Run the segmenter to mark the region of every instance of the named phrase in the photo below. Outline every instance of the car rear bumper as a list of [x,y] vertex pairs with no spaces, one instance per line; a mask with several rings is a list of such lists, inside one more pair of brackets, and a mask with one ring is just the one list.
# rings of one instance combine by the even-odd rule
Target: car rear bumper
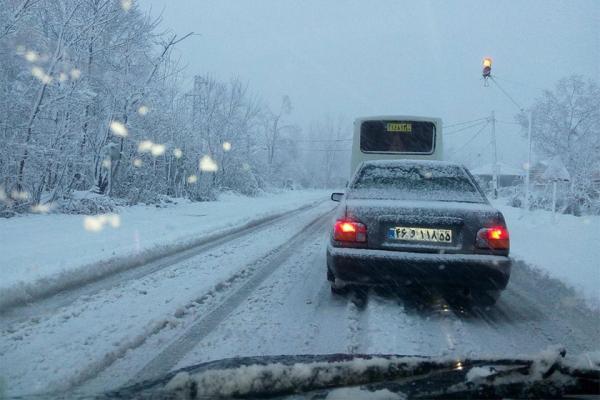
[[507,286],[511,269],[511,261],[509,257],[488,255],[448,254],[434,254],[350,248],[340,248],[329,245],[327,251],[327,262],[336,279],[344,283],[357,284],[371,284],[382,285],[389,284],[404,285],[412,283],[430,285],[466,287],[473,289],[486,290],[492,290],[503,289]]

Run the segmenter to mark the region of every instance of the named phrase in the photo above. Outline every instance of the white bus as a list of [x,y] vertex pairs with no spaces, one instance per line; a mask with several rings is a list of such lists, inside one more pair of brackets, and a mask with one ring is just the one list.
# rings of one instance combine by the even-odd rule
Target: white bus
[[374,116],[355,119],[351,161],[351,176],[360,163],[367,160],[390,159],[420,159],[443,160],[442,125],[442,120],[438,118],[407,116]]

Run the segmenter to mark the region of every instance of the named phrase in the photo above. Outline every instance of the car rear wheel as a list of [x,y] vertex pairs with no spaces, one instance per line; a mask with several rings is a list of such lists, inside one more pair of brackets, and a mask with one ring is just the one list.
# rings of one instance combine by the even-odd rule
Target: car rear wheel
[[332,271],[327,266],[327,279],[328,281],[333,283],[335,281],[335,277]]
[[327,279],[330,283],[331,293],[335,295],[344,295],[348,293],[348,287],[346,286],[342,286],[336,285],[335,278],[335,276],[331,270],[327,266]]
[[499,298],[501,294],[501,290],[487,290],[485,291],[472,291],[471,296],[473,300],[476,305],[487,306],[491,306],[495,305]]
[[330,286],[331,292],[332,294],[342,296],[347,294],[349,290],[347,286],[340,287],[334,286],[336,285],[332,282]]

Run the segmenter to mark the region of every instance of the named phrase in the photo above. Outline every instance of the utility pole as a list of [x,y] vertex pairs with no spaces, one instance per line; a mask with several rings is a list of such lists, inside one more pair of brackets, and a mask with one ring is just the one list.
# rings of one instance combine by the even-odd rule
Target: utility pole
[[530,195],[530,176],[531,164],[532,140],[531,136],[532,132],[532,112],[531,109],[528,113],[528,155],[525,181],[525,197],[524,201],[526,210],[529,211],[530,205],[529,199]]
[[203,96],[203,89],[208,83],[205,78],[197,74],[194,78],[194,85],[193,90],[184,96],[192,98],[192,120],[194,124],[194,129],[199,131],[199,135],[201,136],[200,127],[200,123],[199,119],[201,115],[203,106],[201,101]]
[[195,123],[198,115],[200,115],[201,109],[202,107],[201,100],[203,88],[208,82],[200,75],[196,75],[194,78],[194,85],[193,92],[186,95],[193,98],[192,108],[193,106],[193,119]]
[[491,131],[492,145],[493,155],[492,176],[492,180],[493,196],[496,200],[498,196],[498,175],[497,152],[496,137],[495,128],[496,124],[495,115],[495,111],[491,111]]
[[[529,204],[531,159],[532,145],[531,137],[532,127],[532,111],[529,109],[528,116],[528,156],[526,172],[525,193],[525,209],[529,211],[530,204]],[[484,80],[484,86],[488,86],[488,79],[491,79],[501,91],[521,112],[524,112],[523,107],[512,98],[508,92],[498,84],[491,73],[492,63],[492,59],[489,57],[484,57],[483,64],[482,76]],[[493,182],[494,188],[494,198],[497,198],[497,167],[496,152],[495,129],[495,122],[494,111],[492,111],[492,139],[494,150]]]

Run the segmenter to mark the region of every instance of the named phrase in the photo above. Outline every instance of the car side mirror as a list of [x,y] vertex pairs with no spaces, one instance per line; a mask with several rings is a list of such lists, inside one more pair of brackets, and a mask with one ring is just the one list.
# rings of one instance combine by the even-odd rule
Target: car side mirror
[[344,195],[344,193],[332,193],[331,196],[331,200],[336,202],[340,202]]

